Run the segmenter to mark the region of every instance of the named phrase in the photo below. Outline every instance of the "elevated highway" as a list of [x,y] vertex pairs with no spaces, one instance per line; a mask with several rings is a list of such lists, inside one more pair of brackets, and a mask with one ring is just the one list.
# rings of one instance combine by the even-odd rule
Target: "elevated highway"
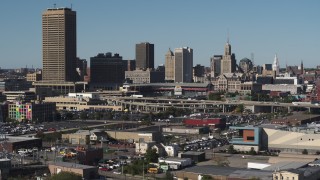
[[110,102],[123,107],[123,109],[126,109],[130,111],[137,111],[145,113],[154,112],[161,112],[172,106],[176,108],[190,109],[192,113],[203,112],[203,113],[216,112],[230,112],[234,110],[239,104],[244,104],[245,108],[250,110],[255,113],[264,112],[264,113],[271,112],[276,112],[280,109],[287,108],[289,112],[296,108],[304,108],[310,111],[313,109],[318,109],[320,108],[317,104],[291,103],[266,102],[258,101],[235,101],[237,100],[229,101],[216,101],[204,100],[182,99],[175,99],[147,97],[135,98],[137,97],[107,97],[106,99]]

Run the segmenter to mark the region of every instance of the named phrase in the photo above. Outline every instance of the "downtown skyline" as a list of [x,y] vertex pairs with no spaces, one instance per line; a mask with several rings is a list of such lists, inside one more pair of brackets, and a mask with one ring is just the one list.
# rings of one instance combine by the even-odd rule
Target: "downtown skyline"
[[[98,1],[89,4],[84,1],[33,1],[24,2],[12,1],[6,1],[2,3],[5,8],[0,12],[2,25],[0,38],[1,60],[0,68],[10,68],[29,67],[42,68],[41,27],[41,14],[48,8],[52,8],[54,3],[59,7],[70,7],[72,2],[72,9],[77,12],[77,56],[87,60],[99,53],[111,52],[120,54],[125,59],[135,59],[135,44],[143,42],[149,42],[155,45],[155,67],[165,63],[165,55],[169,48],[190,47],[194,50],[194,65],[199,64],[209,67],[210,59],[213,55],[222,55],[224,51],[224,46],[229,36],[232,52],[236,54],[237,64],[244,57],[251,59],[251,54],[254,53],[254,64],[259,65],[266,63],[272,65],[274,54],[278,55],[281,69],[287,65],[299,65],[303,60],[305,67],[314,67],[319,64],[315,55],[320,46],[320,26],[315,23],[320,14],[317,9],[320,2],[314,1],[302,2],[286,0],[282,1],[263,1],[259,2],[251,1],[238,2],[234,1],[204,1],[200,2],[164,1],[155,2],[143,1],[134,2],[126,1]],[[9,15],[13,10],[16,15]]]

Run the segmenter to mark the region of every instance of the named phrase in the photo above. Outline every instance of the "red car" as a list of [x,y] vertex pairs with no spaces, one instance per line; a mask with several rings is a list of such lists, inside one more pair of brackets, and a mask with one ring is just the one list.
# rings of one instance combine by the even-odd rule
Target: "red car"
[[49,128],[48,131],[54,131],[55,133],[56,129],[54,128]]
[[109,169],[105,167],[101,167],[100,169],[99,167],[99,170],[104,171],[108,171]]

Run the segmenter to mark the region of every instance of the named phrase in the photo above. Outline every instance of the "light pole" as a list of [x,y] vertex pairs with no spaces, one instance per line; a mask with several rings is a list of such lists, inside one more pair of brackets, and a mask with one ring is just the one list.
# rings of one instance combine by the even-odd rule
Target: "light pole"
[[143,161],[143,167],[142,172],[143,170],[142,174],[143,172],[143,180],[144,180],[144,175],[145,177],[144,172],[144,159]]

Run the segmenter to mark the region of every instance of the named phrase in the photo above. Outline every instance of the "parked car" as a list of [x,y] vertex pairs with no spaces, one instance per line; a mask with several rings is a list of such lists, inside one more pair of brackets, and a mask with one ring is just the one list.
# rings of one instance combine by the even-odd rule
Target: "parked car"
[[100,169],[99,167],[99,170],[104,171],[108,171],[109,169],[105,167],[101,167]]

